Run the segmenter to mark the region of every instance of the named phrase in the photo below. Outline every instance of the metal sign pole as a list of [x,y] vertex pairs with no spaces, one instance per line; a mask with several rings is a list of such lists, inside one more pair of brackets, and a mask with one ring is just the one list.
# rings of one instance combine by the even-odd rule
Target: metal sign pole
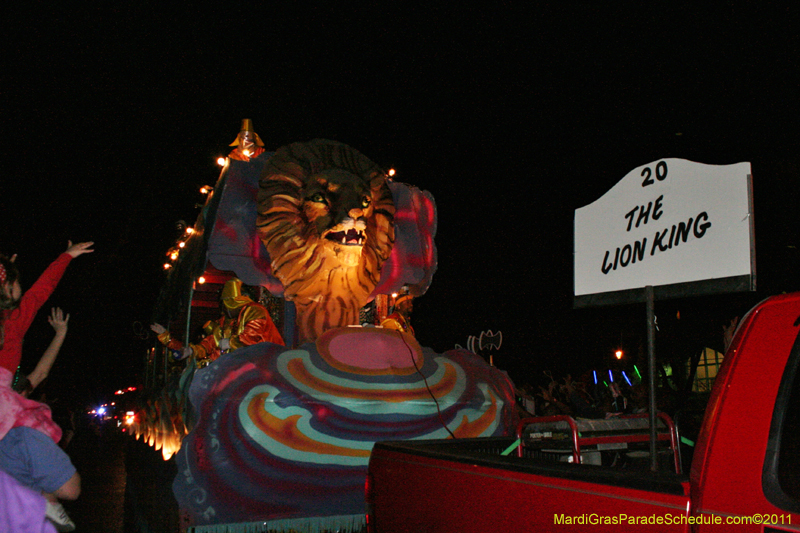
[[650,436],[650,469],[654,472],[658,471],[658,460],[656,452],[656,399],[655,376],[656,372],[655,347],[654,293],[653,286],[649,285],[645,287],[646,303],[647,327],[648,351],[648,360],[649,374],[648,378],[649,392],[649,414]]

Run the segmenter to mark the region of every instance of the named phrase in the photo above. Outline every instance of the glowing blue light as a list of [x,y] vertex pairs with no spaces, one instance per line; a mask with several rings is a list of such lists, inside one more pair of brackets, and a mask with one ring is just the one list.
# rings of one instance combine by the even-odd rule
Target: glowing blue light
[[609,369],[608,372],[611,384],[612,383],[614,382],[613,374],[611,369]]
[[631,381],[626,374],[624,370],[623,369],[622,374],[624,378],[628,384],[628,385],[632,387],[632,385]]
[[597,372],[598,371],[594,370],[593,371],[594,384],[597,385],[598,383]]

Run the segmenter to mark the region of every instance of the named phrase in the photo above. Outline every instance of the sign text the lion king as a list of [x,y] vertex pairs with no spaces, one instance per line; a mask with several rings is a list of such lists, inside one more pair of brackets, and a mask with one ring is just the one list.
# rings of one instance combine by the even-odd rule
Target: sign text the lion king
[[722,166],[702,164],[680,159],[661,159],[634,169],[598,200],[575,211],[574,274],[576,302],[588,296],[643,288],[647,286],[670,286],[717,279],[751,279],[754,275],[754,253],[752,241],[751,176],[750,164],[746,162]]

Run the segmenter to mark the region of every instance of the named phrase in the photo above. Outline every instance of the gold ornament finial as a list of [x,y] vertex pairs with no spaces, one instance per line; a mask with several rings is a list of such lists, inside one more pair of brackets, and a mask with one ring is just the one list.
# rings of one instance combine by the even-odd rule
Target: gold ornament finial
[[264,146],[263,142],[253,128],[253,124],[251,119],[243,119],[242,122],[240,131],[233,143],[229,146],[244,146],[247,144],[252,144],[255,140],[255,145],[260,147]]

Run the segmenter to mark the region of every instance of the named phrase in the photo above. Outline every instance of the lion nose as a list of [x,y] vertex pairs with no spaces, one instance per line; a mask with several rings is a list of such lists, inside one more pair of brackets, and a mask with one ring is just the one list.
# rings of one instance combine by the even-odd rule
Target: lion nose
[[348,213],[349,217],[355,220],[363,216],[363,210],[359,208],[351,208]]

